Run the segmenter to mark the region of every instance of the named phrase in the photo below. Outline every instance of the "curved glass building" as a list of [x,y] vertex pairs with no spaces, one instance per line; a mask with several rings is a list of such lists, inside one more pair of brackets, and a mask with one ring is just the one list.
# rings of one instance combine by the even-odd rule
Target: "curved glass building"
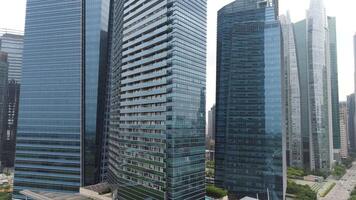
[[217,80],[216,113],[215,160],[215,184],[220,187],[225,188],[236,198],[241,198],[245,196],[256,197],[257,194],[260,199],[268,199],[279,200],[284,199],[286,186],[285,171],[286,170],[284,113],[284,77],[282,65],[281,27],[277,18],[278,14],[277,1],[243,0],[237,0],[218,11],[217,59]]
[[333,141],[331,92],[331,76],[330,59],[329,50],[330,52],[328,33],[328,24],[322,0],[312,0],[310,6],[307,16],[307,29],[308,69],[308,84],[309,89],[308,93],[309,107],[309,114],[310,146],[310,161],[312,170],[318,170],[327,171],[331,169],[333,160]]
[[293,25],[291,22],[289,14],[280,16],[281,23],[283,36],[283,45],[284,49],[283,56],[283,60],[285,76],[285,94],[286,104],[285,108],[286,116],[287,149],[287,158],[288,166],[303,168],[303,146],[302,142],[301,121],[301,96],[299,74],[297,54],[296,47],[296,43],[294,29]]

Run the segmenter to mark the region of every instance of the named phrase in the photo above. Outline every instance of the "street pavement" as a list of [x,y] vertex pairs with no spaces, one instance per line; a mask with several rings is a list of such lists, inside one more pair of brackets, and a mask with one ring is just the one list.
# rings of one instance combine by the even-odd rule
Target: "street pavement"
[[336,182],[336,184],[332,190],[328,193],[326,197],[322,198],[320,197],[317,199],[324,200],[348,200],[350,196],[351,191],[352,191],[356,184],[356,163],[353,163],[353,166],[349,169],[348,169],[346,173],[340,180]]

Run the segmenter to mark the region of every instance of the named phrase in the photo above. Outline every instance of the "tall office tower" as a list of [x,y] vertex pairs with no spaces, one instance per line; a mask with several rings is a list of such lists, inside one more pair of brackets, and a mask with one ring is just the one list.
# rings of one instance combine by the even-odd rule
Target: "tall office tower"
[[348,142],[348,151],[351,152],[356,152],[356,135],[355,116],[356,112],[355,107],[356,104],[355,99],[355,95],[354,93],[352,94],[347,96],[347,118]]
[[199,200],[205,198],[205,107],[206,55],[206,0],[172,0],[168,1],[156,0],[147,1],[143,0],[134,1],[126,0],[120,0],[115,2],[114,20],[112,82],[111,130],[109,140],[109,181],[117,186],[118,199],[132,200],[149,199]]
[[333,157],[333,143],[331,101],[331,89],[329,49],[328,29],[328,25],[322,0],[311,0],[310,8],[307,15],[307,35],[308,65],[308,85],[309,89],[308,93],[309,105],[309,118],[310,122],[309,126],[311,137],[310,144],[311,170],[328,171],[332,167]]
[[215,119],[216,111],[216,107],[214,104],[210,110],[209,109],[208,116],[208,123],[207,140],[208,144],[211,143],[213,143],[215,140]]
[[109,0],[64,0],[60,1],[54,0],[43,1],[35,0],[27,0],[27,6],[24,45],[24,53],[21,88],[15,164],[14,198],[24,198],[18,194],[20,190],[27,189],[37,191],[78,192],[80,186],[94,184],[99,181],[100,163],[101,138],[103,131],[104,105],[107,62],[107,41],[109,6]]
[[[8,78],[7,80],[8,74],[8,60],[7,53],[0,51],[0,132],[1,136],[5,135],[7,127],[7,86]],[[0,168],[2,171],[3,166],[2,159],[3,154],[1,152],[0,157]],[[0,137],[0,151],[4,150],[3,149],[2,145],[4,137]]]
[[7,129],[1,137],[2,137],[1,150],[1,159],[2,167],[6,168],[10,168],[14,167],[15,154],[16,138],[17,127],[18,117],[19,97],[20,93],[20,84],[14,80],[9,80],[7,86],[7,122]]
[[111,83],[112,75],[112,69],[111,71],[112,63],[112,54],[113,32],[114,2],[115,0],[110,0],[109,19],[108,30],[108,34],[107,38],[108,44],[107,49],[108,49],[107,53],[108,61],[107,59],[106,82],[106,97],[104,103],[105,101],[105,110],[104,115],[105,113],[104,122],[104,128],[102,137],[101,148],[101,158],[100,165],[101,163],[100,172],[100,176],[101,182],[107,182],[109,151],[109,143],[110,125],[110,121],[111,99],[111,89],[112,81]]
[[2,51],[8,53],[8,64],[9,62],[8,79],[9,81],[14,80],[18,83],[22,82],[21,81],[22,62],[23,46],[23,37],[22,33],[18,31],[6,30],[0,30],[0,32],[4,32],[4,33],[0,38],[0,51]]
[[286,105],[285,106],[286,120],[285,125],[286,123],[287,158],[287,162],[288,166],[298,167],[303,168],[303,148],[301,126],[301,101],[299,75],[299,71],[298,67],[294,29],[290,19],[289,12],[286,16],[280,16],[282,30],[283,36],[283,45],[284,49],[283,58],[283,63],[285,75],[284,74],[285,80],[285,94],[284,92]]
[[278,12],[274,1],[246,0],[236,0],[220,10],[218,14],[217,59],[217,80],[216,113],[215,161],[215,184],[220,187],[225,188],[233,194],[233,198],[240,198],[244,196],[254,196],[259,195],[260,199],[284,199],[286,183],[286,159],[285,155],[286,147],[285,135],[284,88],[282,88],[284,79],[282,64],[281,33],[279,21],[277,20]]
[[339,112],[340,112],[340,151],[341,158],[347,158],[348,156],[348,140],[349,142],[348,136],[347,123],[348,125],[347,118],[348,120],[347,102],[340,102],[339,106],[340,106]]
[[306,20],[302,20],[293,24],[294,26],[294,30],[296,43],[297,57],[298,68],[299,72],[300,90],[301,114],[301,127],[303,150],[303,160],[304,168],[310,169],[311,163],[310,164],[311,143],[310,145],[311,138],[309,126],[310,121],[309,120],[309,103],[308,96],[309,92],[308,79],[308,51],[306,51],[307,47],[307,39]]
[[7,111],[8,112],[7,119],[7,130],[1,136],[3,139],[1,144],[2,148],[0,152],[2,165],[4,167],[10,168],[14,167],[15,149],[17,127],[18,115],[19,95],[21,76],[22,63],[23,43],[23,33],[18,31],[8,30],[0,30],[0,32],[4,33],[0,38],[0,51],[6,52],[8,55],[8,62],[9,66],[8,71],[8,93],[7,102],[8,106]]
[[336,149],[341,149],[340,134],[339,104],[338,83],[338,72],[337,45],[336,23],[336,17],[328,17],[328,29],[329,41],[330,63],[330,69],[331,75],[330,73],[331,83],[331,92],[332,114],[332,121],[333,143],[333,148]]

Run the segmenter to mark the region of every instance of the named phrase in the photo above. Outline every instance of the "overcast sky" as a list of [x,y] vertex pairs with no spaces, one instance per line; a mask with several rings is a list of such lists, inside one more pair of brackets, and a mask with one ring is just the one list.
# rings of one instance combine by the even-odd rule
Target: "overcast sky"
[[[328,16],[335,16],[337,20],[338,48],[339,85],[340,96],[340,100],[345,100],[347,95],[352,93],[354,89],[353,82],[354,78],[353,41],[353,35],[356,31],[356,14],[355,10],[356,6],[356,0],[324,0]],[[216,55],[216,25],[217,11],[225,5],[233,1],[234,0],[208,0],[208,52],[207,75],[207,107],[209,108],[215,103]],[[24,30],[25,8],[25,4],[26,0],[0,0],[0,28],[4,28],[20,30]],[[309,0],[280,0],[280,14],[286,13],[287,9],[291,12],[292,21],[304,20],[306,11],[309,6]]]

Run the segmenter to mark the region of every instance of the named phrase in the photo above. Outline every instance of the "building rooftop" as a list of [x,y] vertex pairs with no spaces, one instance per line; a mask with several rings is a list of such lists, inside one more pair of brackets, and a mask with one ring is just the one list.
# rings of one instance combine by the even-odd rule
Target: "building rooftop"
[[21,194],[25,195],[25,196],[35,200],[92,200],[91,198],[78,194],[70,194],[51,192],[35,192],[28,190],[24,190],[20,192]]

